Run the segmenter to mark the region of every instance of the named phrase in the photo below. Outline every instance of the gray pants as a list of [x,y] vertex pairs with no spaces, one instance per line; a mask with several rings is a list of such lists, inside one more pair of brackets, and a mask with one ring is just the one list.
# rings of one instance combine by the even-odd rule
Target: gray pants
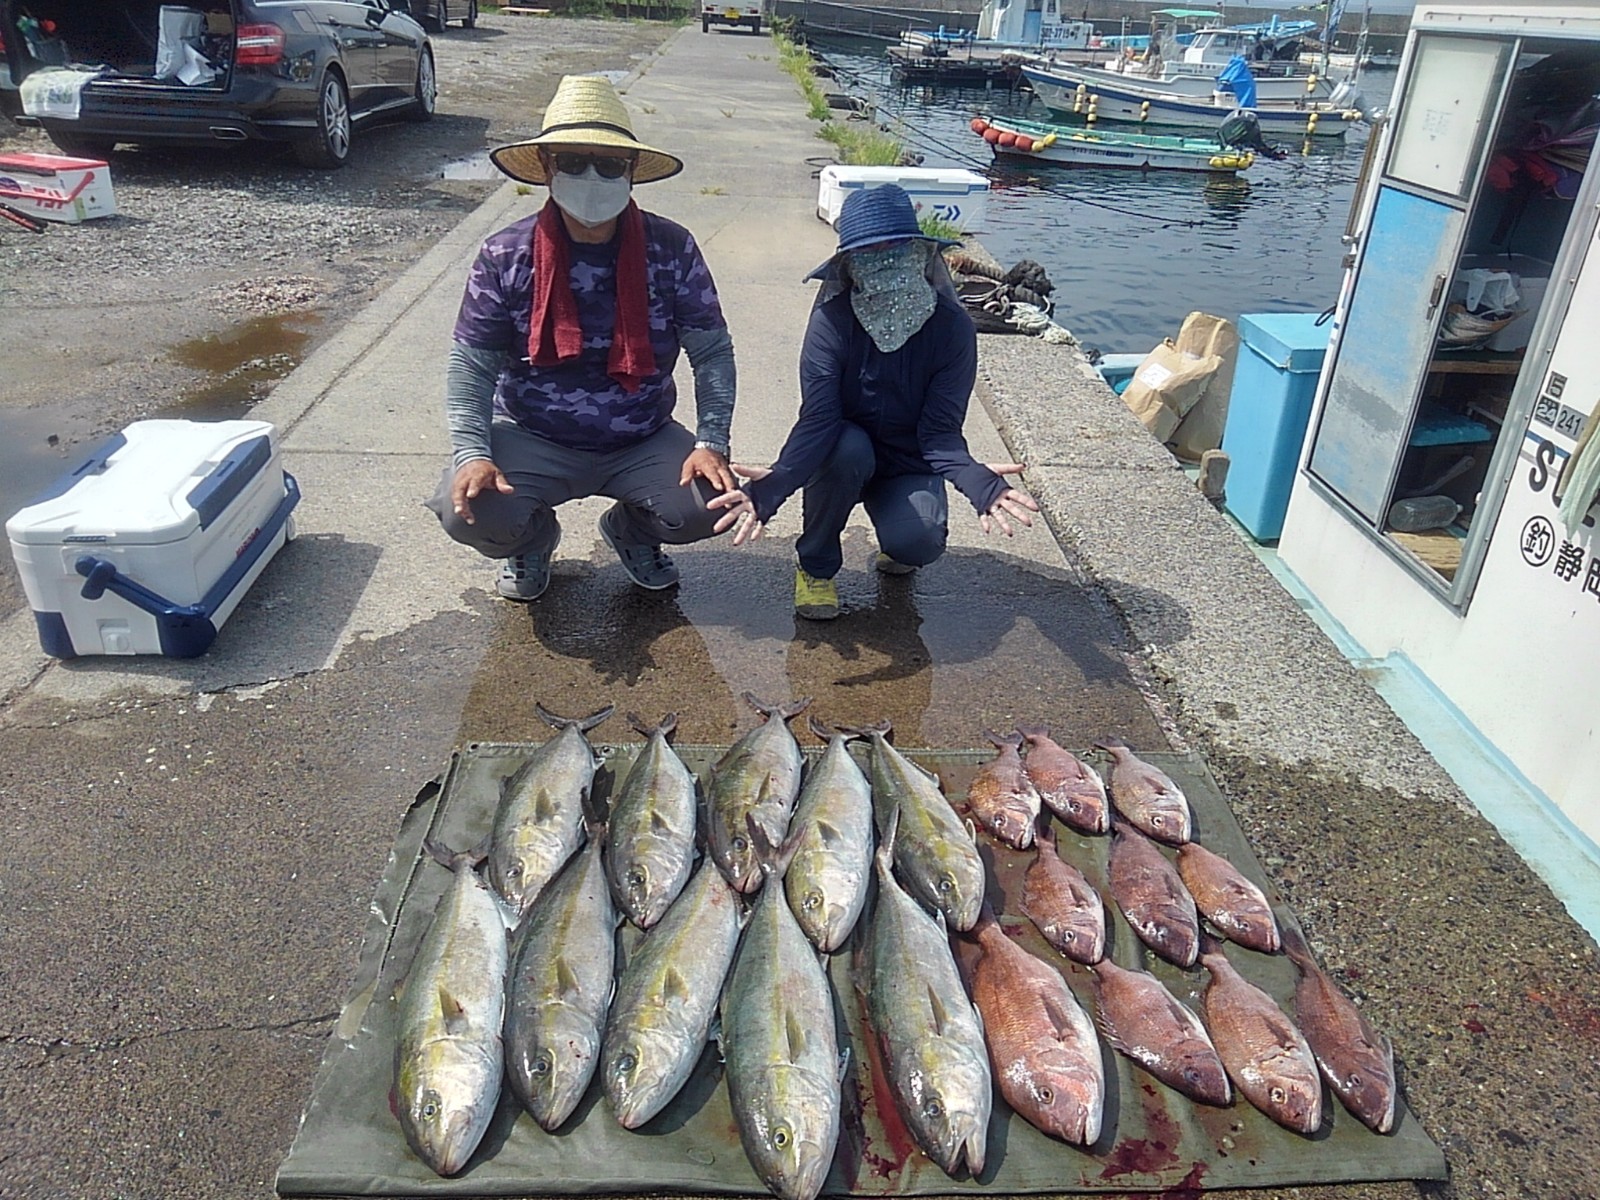
[[491,428],[491,448],[495,463],[515,490],[510,496],[491,488],[470,502],[476,522],[470,525],[454,512],[451,497],[455,468],[446,468],[438,491],[427,503],[451,538],[491,558],[552,553],[561,534],[553,509],[566,501],[603,495],[618,501],[612,521],[621,541],[646,545],[691,543],[712,536],[716,516],[705,504],[714,493],[702,478],[680,486],[681,467],[693,449],[694,435],[674,421],[635,445],[612,451],[573,450],[533,435],[515,424],[496,421]]

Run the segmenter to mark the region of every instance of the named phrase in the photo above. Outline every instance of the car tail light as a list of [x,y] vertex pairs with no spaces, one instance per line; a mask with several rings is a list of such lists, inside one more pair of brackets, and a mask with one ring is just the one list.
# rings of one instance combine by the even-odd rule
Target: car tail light
[[237,30],[236,41],[235,64],[265,66],[276,64],[283,59],[286,39],[284,33],[278,26],[270,24],[241,25]]

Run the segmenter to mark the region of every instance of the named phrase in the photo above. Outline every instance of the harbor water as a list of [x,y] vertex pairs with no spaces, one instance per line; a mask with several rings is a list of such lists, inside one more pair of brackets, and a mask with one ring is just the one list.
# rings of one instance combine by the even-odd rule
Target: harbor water
[[[1048,120],[1048,111],[1026,90],[908,86],[894,84],[882,47],[856,42],[812,47],[839,75],[833,88],[875,104],[879,122],[908,149],[924,156],[924,167],[969,167],[991,179],[987,218],[978,236],[990,253],[1007,266],[1025,257],[1040,262],[1055,285],[1055,318],[1088,346],[1107,353],[1143,351],[1176,332],[1187,313],[1198,309],[1231,319],[1251,312],[1322,312],[1337,299],[1345,229],[1370,128],[1360,123],[1342,138],[1320,138],[1311,146],[1281,143],[1290,155],[1280,162],[1262,157],[1237,177],[1206,173],[1078,168],[995,158],[969,125],[974,116],[993,114]],[[1393,71],[1371,71],[1362,78],[1362,91],[1373,108],[1386,107],[1396,77]]]

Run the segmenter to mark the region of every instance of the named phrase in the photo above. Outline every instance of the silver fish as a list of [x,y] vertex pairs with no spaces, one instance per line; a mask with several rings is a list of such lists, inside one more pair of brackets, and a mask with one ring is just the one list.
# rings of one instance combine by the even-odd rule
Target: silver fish
[[1095,744],[1111,754],[1114,760],[1110,778],[1110,795],[1114,806],[1128,821],[1145,834],[1167,844],[1176,845],[1189,841],[1192,835],[1192,813],[1185,795],[1175,782],[1159,769],[1137,757],[1121,739],[1108,737]]
[[712,856],[736,890],[746,893],[760,889],[764,878],[748,835],[747,816],[753,815],[773,845],[783,842],[800,786],[803,756],[786,722],[809,706],[809,698],[778,706],[766,704],[747,692],[741,698],[766,717],[765,722],[739,739],[710,770],[706,789],[709,841]]
[[1179,847],[1176,865],[1184,885],[1195,901],[1198,911],[1218,930],[1231,940],[1264,953],[1277,953],[1281,947],[1280,931],[1271,907],[1264,893],[1227,860],[1194,841]]
[[488,876],[499,894],[520,921],[545,886],[578,849],[584,839],[584,809],[598,762],[584,735],[608,718],[615,709],[610,705],[583,719],[562,718],[535,704],[539,716],[561,732],[541,745],[528,761],[503,782],[493,824]]
[[1108,865],[1108,890],[1138,937],[1161,957],[1186,969],[1194,964],[1200,936],[1197,910],[1174,867],[1151,841],[1125,822],[1115,821]]
[[1104,1066],[1093,1023],[1080,1006],[1058,971],[1012,941],[986,905],[970,937],[956,939],[956,957],[980,1015],[996,1084],[1011,1108],[1041,1131],[1075,1145],[1089,1146],[1101,1136],[1106,1090]]
[[695,779],[666,740],[676,726],[676,714],[667,714],[656,727],[647,727],[635,714],[628,714],[631,726],[648,739],[613,797],[607,830],[607,868],[616,905],[641,930],[653,926],[680,892],[692,871],[697,810]]
[[940,788],[938,780],[899,753],[886,739],[891,726],[886,722],[871,728],[847,731],[871,737],[872,747],[870,766],[874,811],[881,836],[893,815],[899,814],[894,861],[912,894],[930,908],[943,914],[948,923],[958,931],[968,930],[976,922],[984,896],[985,876],[972,827],[961,821]]
[[504,1041],[508,1076],[514,1092],[542,1128],[553,1131],[567,1120],[585,1092],[594,1073],[613,984],[615,932],[618,921],[602,866],[602,831],[593,830],[589,848],[571,860],[534,903],[519,932],[508,983]]
[[1212,975],[1202,997],[1207,1028],[1231,1079],[1255,1107],[1286,1128],[1306,1135],[1314,1132],[1322,1125],[1322,1079],[1314,1056],[1301,1032],[1270,996],[1238,974],[1226,957],[1220,942],[1206,934],[1202,939],[1199,961]]
[[869,981],[866,994],[871,1023],[880,1043],[885,1070],[900,1114],[921,1148],[952,1177],[964,1163],[971,1176],[980,1176],[985,1166],[993,1081],[981,1020],[965,992],[951,952],[944,922],[930,915],[897,884],[893,872],[897,816],[891,813],[876,854],[877,900],[862,944],[871,961],[855,978]]
[[1024,765],[1027,774],[1045,805],[1069,826],[1081,832],[1099,834],[1109,830],[1109,817],[1105,784],[1095,769],[1052,740],[1044,725],[1023,725],[1018,728],[1028,747]]
[[1294,1004],[1296,1022],[1312,1050],[1324,1077],[1345,1108],[1378,1134],[1391,1133],[1396,1121],[1398,1092],[1392,1043],[1375,1030],[1367,1018],[1316,963],[1300,932],[1287,924],[1283,929],[1283,949],[1299,971]]
[[1037,854],[1025,872],[1020,907],[1053,947],[1078,962],[1091,965],[1104,955],[1106,939],[1105,907],[1099,893],[1078,869],[1060,857],[1052,822],[1048,813],[1042,813],[1038,821]]
[[1107,957],[1093,964],[1096,980],[1096,1023],[1108,1042],[1118,1051],[1147,1070],[1158,1079],[1191,1098],[1223,1107],[1231,1102],[1232,1094],[1226,1070],[1200,1019],[1176,999],[1160,981],[1147,972],[1124,969]]
[[1041,803],[1040,796],[1025,770],[1018,751],[1024,740],[1022,733],[1002,736],[986,731],[983,736],[1000,750],[997,757],[981,765],[968,788],[968,805],[977,821],[1000,841],[1018,850],[1032,846]]
[[849,734],[833,733],[813,719],[811,731],[828,742],[828,749],[808,774],[797,803],[791,827],[799,832],[799,843],[783,879],[791,909],[807,937],[820,951],[831,952],[841,946],[853,929],[864,906],[871,869],[874,840],[873,815],[870,783],[848,751]]
[[813,1200],[820,1192],[833,1161],[840,1128],[842,1071],[831,988],[818,955],[796,922],[780,879],[799,839],[791,839],[781,850],[773,847],[753,813],[747,825],[768,882],[758,898],[729,976],[720,1009],[728,1095],[748,1161],[767,1187],[782,1200]]
[[634,1130],[658,1114],[676,1096],[690,1076],[707,1043],[719,997],[739,939],[743,918],[741,900],[707,856],[681,893],[628,957],[619,977],[603,1042],[600,1080],[613,1113],[622,1127]]
[[410,967],[398,1005],[394,1105],[407,1141],[419,1157],[439,1175],[448,1177],[462,1170],[478,1145],[497,1106],[503,1071],[502,1025],[508,953],[504,918],[498,901],[474,867],[484,858],[484,849],[457,853],[430,841],[425,844],[429,854],[455,874],[449,889],[442,897]]

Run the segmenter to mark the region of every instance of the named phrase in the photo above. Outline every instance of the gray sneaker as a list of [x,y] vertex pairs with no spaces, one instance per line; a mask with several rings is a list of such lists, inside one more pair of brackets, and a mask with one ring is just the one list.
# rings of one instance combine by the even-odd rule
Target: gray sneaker
[[613,507],[602,516],[598,524],[600,535],[617,554],[626,573],[635,584],[648,590],[666,590],[679,582],[680,574],[670,557],[663,553],[659,545],[624,542],[614,530],[614,518],[620,509]]
[[513,555],[503,559],[496,582],[496,591],[505,599],[524,602],[538,599],[548,588],[551,578],[551,561],[555,548],[554,544],[548,552]]

